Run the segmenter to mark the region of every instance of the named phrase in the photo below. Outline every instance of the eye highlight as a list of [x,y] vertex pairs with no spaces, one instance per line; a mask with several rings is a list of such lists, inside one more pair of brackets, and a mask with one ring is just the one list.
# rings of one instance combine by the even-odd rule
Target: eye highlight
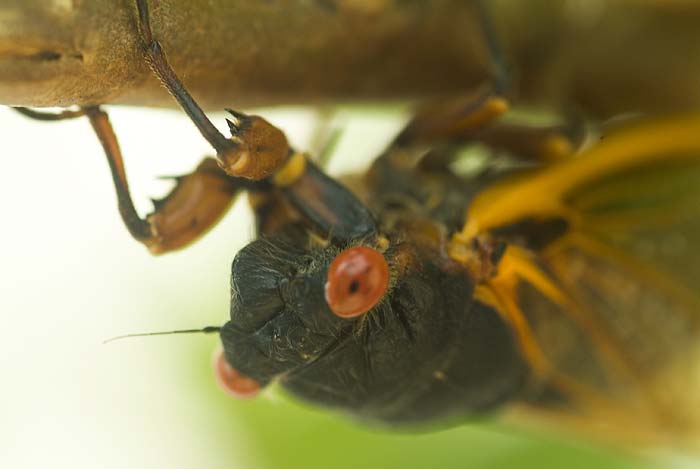
[[329,268],[325,288],[325,298],[332,311],[338,316],[344,318],[352,318],[366,313],[380,301],[388,288],[389,280],[389,267],[383,255],[376,250],[368,247],[359,246],[347,249],[336,256]]

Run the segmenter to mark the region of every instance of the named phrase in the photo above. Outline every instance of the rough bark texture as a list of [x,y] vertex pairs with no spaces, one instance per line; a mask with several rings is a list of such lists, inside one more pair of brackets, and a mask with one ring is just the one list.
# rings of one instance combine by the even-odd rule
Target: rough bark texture
[[[240,107],[263,105],[411,98],[452,94],[483,82],[488,75],[486,56],[471,1],[463,0],[150,0],[153,27],[177,72],[205,108]],[[515,75],[514,92],[520,99],[548,106],[563,106],[601,115],[640,110],[666,110],[700,106],[700,5],[683,1],[602,0],[578,2],[551,0],[494,0],[489,2]],[[174,106],[174,102],[152,77],[138,52],[134,0],[0,0],[0,103],[33,106],[62,106],[102,103],[117,103],[153,106]]]

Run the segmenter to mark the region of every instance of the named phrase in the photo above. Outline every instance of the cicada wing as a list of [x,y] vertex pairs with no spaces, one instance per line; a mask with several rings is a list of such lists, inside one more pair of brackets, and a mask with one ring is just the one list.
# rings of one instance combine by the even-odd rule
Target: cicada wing
[[[545,169],[531,177],[509,182],[484,191],[472,205],[463,236],[497,235],[511,242],[498,267],[498,274],[479,288],[483,300],[493,303],[514,328],[524,355],[533,368],[533,382],[520,407],[576,423],[584,429],[613,437],[700,446],[700,117],[690,117],[645,125],[613,136],[575,159]],[[531,234],[518,231],[522,227],[560,227],[550,238],[540,232],[537,238],[548,242],[528,243]]]

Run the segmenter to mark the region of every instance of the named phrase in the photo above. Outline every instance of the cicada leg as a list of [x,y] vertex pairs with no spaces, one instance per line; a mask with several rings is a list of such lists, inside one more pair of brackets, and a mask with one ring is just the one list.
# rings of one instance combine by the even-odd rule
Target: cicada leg
[[154,73],[177,101],[204,137],[216,151],[219,164],[228,175],[256,180],[264,179],[274,173],[289,155],[290,151],[286,137],[283,132],[272,125],[261,117],[229,110],[233,118],[227,121],[232,134],[232,138],[226,138],[211,122],[200,107],[189,93],[168,62],[161,45],[154,37],[151,28],[147,0],[136,0],[139,15],[138,23],[146,61]]
[[138,215],[131,198],[122,156],[116,136],[106,113],[96,106],[84,109],[106,153],[117,195],[120,214],[128,230],[133,237],[148,247],[153,254],[161,254],[182,248],[192,243],[212,227],[228,209],[239,191],[244,189],[242,181],[228,177],[213,158],[205,158],[192,173],[176,178],[177,185],[166,198],[154,202],[154,212],[143,218]]
[[488,84],[474,93],[429,104],[420,109],[406,127],[396,138],[393,146],[410,146],[422,143],[433,143],[437,140],[450,140],[461,135],[475,131],[492,122],[509,109],[505,94],[510,87],[510,75],[504,53],[499,40],[499,35],[494,24],[486,2],[482,0],[473,0],[472,5],[479,20],[485,50],[491,69],[491,78]]
[[[500,40],[485,0],[475,0],[472,4],[481,27],[484,46],[490,64],[492,77],[489,83],[474,92],[459,97],[432,103],[419,109],[409,123],[395,139],[386,154],[393,154],[396,150],[423,145],[432,146],[442,143],[482,143],[494,149],[507,151],[515,156],[546,163],[570,156],[581,144],[584,132],[580,120],[554,126],[534,126],[501,122],[499,118],[510,109],[506,96],[510,86],[511,78]],[[404,161],[399,164],[404,167],[412,166]]]
[[220,167],[215,158],[204,158],[194,171],[188,174],[173,178],[177,186],[162,200],[153,200],[154,211],[143,218],[139,216],[132,201],[120,147],[107,113],[98,107],[94,106],[73,110],[65,110],[57,113],[39,111],[26,108],[13,108],[18,112],[32,119],[49,122],[87,116],[106,154],[117,196],[119,211],[122,219],[132,237],[147,246],[152,254],[162,254],[186,247],[212,228],[226,212],[239,192],[261,185],[241,178],[230,178]]
[[392,146],[399,147],[413,146],[419,144],[429,144],[439,141],[448,141],[473,132],[489,124],[508,110],[509,106],[505,98],[497,94],[490,87],[458,98],[431,103],[419,109],[412,119],[396,138]]
[[58,112],[45,112],[23,107],[14,107],[13,109],[23,115],[36,120],[45,121],[57,121],[81,117],[85,115],[84,109],[72,110],[65,110]]
[[558,124],[536,125],[511,121],[501,118],[509,109],[507,100],[489,90],[483,90],[448,101],[433,103],[420,109],[391,145],[388,152],[414,147],[432,147],[443,144],[462,145],[473,143],[481,143],[491,149],[503,151],[520,159],[543,163],[548,163],[567,158],[576,152],[583,144],[586,134],[584,122],[579,119],[567,119]]
[[586,136],[586,130],[583,121],[572,119],[561,124],[539,126],[504,122],[497,122],[469,136],[469,140],[481,143],[494,150],[504,151],[517,158],[543,164],[547,164],[566,159],[577,152],[583,144]]

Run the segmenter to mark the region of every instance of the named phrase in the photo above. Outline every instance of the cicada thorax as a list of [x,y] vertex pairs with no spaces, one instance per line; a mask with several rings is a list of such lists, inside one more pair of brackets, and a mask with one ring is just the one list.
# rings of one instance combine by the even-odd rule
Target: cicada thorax
[[[444,171],[415,171],[413,167],[401,172],[391,163],[385,165],[388,155],[383,155],[375,163],[363,184],[353,183],[357,195],[372,209],[387,244],[382,253],[390,263],[391,285],[382,301],[343,332],[342,339],[334,343],[309,366],[303,366],[282,375],[281,383],[299,397],[342,409],[371,420],[392,423],[435,424],[446,420],[453,421],[499,407],[521,393],[527,380],[528,368],[521,356],[512,329],[491,306],[475,298],[476,281],[465,266],[450,257],[447,249],[450,233],[460,227],[465,208],[482,183],[477,182],[470,188],[463,179]],[[315,308],[321,314],[329,315],[317,283],[315,297],[319,299]],[[334,256],[324,247],[325,264],[318,267],[322,272]]]
[[283,375],[280,380],[283,386],[299,397],[340,409],[370,421],[397,424],[432,424],[450,422],[494,408],[511,399],[521,388],[526,372],[509,328],[488,306],[472,301],[473,284],[462,269],[449,267],[439,253],[405,240],[389,248],[385,254],[391,263],[394,274],[391,289],[379,304],[360,318],[309,366],[304,366]]
[[[285,388],[300,398],[339,409],[371,421],[387,423],[428,424],[456,419],[491,409],[510,400],[521,388],[527,372],[509,328],[488,306],[472,301],[474,285],[463,269],[440,254],[426,238],[411,243],[409,231],[389,233],[391,242],[383,251],[391,270],[391,285],[382,300],[363,316],[347,319],[334,314],[324,293],[324,281],[335,258],[349,248],[321,246],[302,252],[294,246],[311,246],[313,239],[296,237],[283,244],[278,240],[258,240],[239,253],[233,267],[232,319],[222,330],[227,360],[235,369],[265,385],[274,378]],[[296,228],[293,236],[308,232]]]
[[[285,194],[285,200],[308,212],[317,229],[327,223],[332,229],[323,236],[296,221],[257,240],[238,253],[232,267],[232,317],[221,332],[228,364],[263,385],[274,380],[300,398],[343,410],[371,421],[425,425],[457,420],[498,407],[520,393],[528,372],[510,328],[490,306],[473,298],[476,284],[466,268],[448,256],[446,244],[472,191],[455,178],[445,174],[381,172],[381,157],[373,171],[394,182],[368,181],[355,196],[339,186],[308,162],[302,163],[294,178],[287,179],[275,190]],[[347,268],[351,271],[373,261],[387,277],[379,286],[383,294],[361,308],[339,306],[335,286],[341,295],[354,293],[352,279],[333,285],[336,275],[344,275],[343,262],[354,263],[353,256],[367,257]],[[329,210],[328,206],[347,207],[358,223],[337,222],[347,211]],[[306,193],[325,195],[306,205]],[[431,185],[417,186],[415,177],[432,180]],[[362,290],[364,280],[372,282],[372,276],[359,282],[355,290]],[[360,200],[367,200],[367,208],[359,209]]]

